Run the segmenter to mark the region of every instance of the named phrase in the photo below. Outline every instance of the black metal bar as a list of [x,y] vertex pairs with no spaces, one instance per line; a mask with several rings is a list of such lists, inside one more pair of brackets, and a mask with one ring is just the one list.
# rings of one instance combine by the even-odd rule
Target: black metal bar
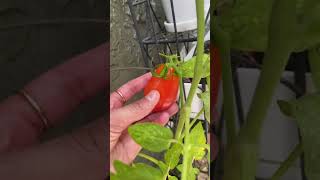
[[153,16],[154,16],[157,23],[159,27],[162,32],[166,32],[165,31],[164,27],[162,27],[160,22],[156,15],[156,14],[152,6],[150,6]]
[[186,38],[174,40],[174,39],[158,40],[157,42],[153,40],[150,40],[150,37],[148,37],[144,39],[143,42],[145,44],[154,44],[159,43],[157,44],[171,43],[175,43],[192,42],[197,41],[197,38],[196,37],[192,38]]
[[239,81],[237,70],[237,66],[235,63],[232,67],[233,82],[234,86],[234,90],[235,100],[237,111],[238,119],[240,127],[244,124],[244,113],[242,103],[241,93]]
[[147,0],[147,5],[148,7],[146,8],[146,12],[151,22],[150,24],[151,24],[153,36],[152,36],[155,40],[156,44],[158,44],[158,39],[156,35],[156,30],[155,28],[153,19],[150,12],[151,6],[150,0]]
[[177,55],[180,56],[179,50],[178,39],[177,29],[176,24],[176,20],[175,16],[174,7],[173,0],[170,0],[171,6],[172,15],[174,24],[175,38],[176,38],[175,41],[176,45]]
[[141,35],[139,31],[137,26],[137,22],[134,15],[133,5],[132,4],[132,0],[128,0],[128,4],[131,15],[131,16],[133,23],[134,28],[137,36],[138,40],[142,55],[144,62],[146,67],[150,67],[147,57],[146,52],[144,50],[144,46],[142,40]]
[[146,2],[146,0],[136,0],[131,4],[134,6],[139,5]]

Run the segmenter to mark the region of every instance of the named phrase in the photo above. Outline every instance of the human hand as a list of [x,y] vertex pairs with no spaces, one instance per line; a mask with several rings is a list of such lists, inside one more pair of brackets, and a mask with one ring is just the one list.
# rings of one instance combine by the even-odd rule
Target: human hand
[[114,170],[113,165],[113,160],[119,160],[123,162],[128,164],[132,162],[135,158],[141,149],[141,146],[135,143],[132,138],[128,135],[127,129],[130,125],[136,122],[144,122],[149,121],[163,125],[167,123],[170,117],[178,111],[178,107],[175,103],[166,110],[161,112],[151,113],[153,109],[158,102],[160,97],[159,91],[151,91],[148,95],[137,101],[129,105],[123,106],[124,101],[128,100],[144,88],[152,76],[151,73],[147,73],[129,82],[118,89],[119,93],[113,92],[110,97],[110,169],[113,173]]
[[[106,118],[101,117],[85,126],[75,130],[65,136],[56,138],[50,141],[40,144],[39,138],[43,133],[44,125],[37,113],[23,96],[19,95],[13,95],[0,103],[0,179],[17,180],[23,179],[42,180],[44,179],[49,180],[71,180],[105,179],[107,170],[107,145],[106,141],[107,137],[107,123]],[[28,93],[37,103],[44,113],[48,120],[48,125],[53,126],[62,123],[67,116],[71,112],[81,103],[89,99],[98,93],[106,90],[108,79],[106,75],[107,65],[107,61],[109,57],[109,44],[104,44],[100,46],[73,58],[65,63],[47,72],[24,87]]]

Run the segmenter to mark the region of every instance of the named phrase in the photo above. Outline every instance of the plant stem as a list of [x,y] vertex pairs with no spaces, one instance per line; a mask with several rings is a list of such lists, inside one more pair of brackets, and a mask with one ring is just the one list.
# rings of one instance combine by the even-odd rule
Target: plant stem
[[[284,70],[290,55],[297,43],[295,38],[291,38],[297,36],[296,31],[296,4],[289,0],[273,0],[273,5],[268,32],[269,36],[267,48],[263,62],[263,66],[252,102],[247,117],[246,123],[241,129],[238,137],[236,143],[232,144],[233,149],[230,149],[226,155],[225,162],[224,161],[226,175],[224,174],[223,180],[254,180],[256,173],[258,154],[260,135],[263,121],[267,113],[268,108],[271,103],[275,88],[278,84],[283,71]],[[236,164],[234,158],[237,158]]]
[[320,53],[318,48],[314,48],[309,50],[309,55],[308,53],[309,60],[312,76],[313,82],[315,86],[315,87],[319,92],[320,88],[320,56],[319,52]]
[[[181,76],[179,81],[180,85],[180,88],[179,86],[180,91],[179,98],[179,107],[182,108],[184,104],[184,94],[183,87],[184,85],[182,77]],[[181,114],[181,111],[180,114],[178,124],[176,130],[175,139],[179,140],[182,132],[182,130],[184,126],[184,120],[183,122],[180,118]]]
[[301,143],[300,142],[290,154],[287,159],[283,162],[274,174],[271,179],[272,180],[279,180],[283,175],[292,165],[300,156],[303,152],[303,147]]
[[219,52],[215,51],[212,53],[216,53],[218,59],[221,59],[223,93],[223,99],[224,97],[223,105],[224,113],[224,118],[226,122],[227,136],[227,143],[229,144],[233,142],[236,136],[235,111],[235,100],[234,95],[233,80],[230,55],[230,40],[229,35],[223,32],[217,25],[213,25],[214,41],[215,45],[219,48],[218,49]]
[[185,124],[185,131],[184,129],[185,134],[183,151],[184,153],[183,166],[181,178],[183,180],[187,180],[188,178],[188,174],[192,165],[192,155],[190,154],[190,150],[191,148],[189,142],[190,119],[191,106],[193,98],[198,87],[199,82],[200,82],[203,70],[203,64],[204,42],[205,21],[204,16],[204,0],[196,0],[197,23],[197,53],[194,71],[194,77],[192,81],[191,88],[188,95],[186,102],[183,107],[181,113],[183,113],[180,120],[178,121],[182,120]]
[[[202,108],[197,114],[195,117],[195,119],[194,117],[191,123],[190,122],[190,126],[191,128],[198,119],[203,112],[204,114],[204,108]],[[184,132],[181,137],[182,140],[185,136],[185,132]]]
[[210,77],[209,75],[206,79],[207,84],[207,88],[209,88],[206,90],[210,91]]
[[263,64],[260,76],[254,96],[247,116],[247,123],[240,133],[249,134],[254,143],[258,141],[261,128],[262,122],[267,112],[268,107],[271,103],[272,98],[275,89],[278,84],[286,65],[290,55],[294,48],[295,48],[296,42],[295,38],[291,38],[296,35],[295,29],[296,29],[295,9],[295,5],[289,0],[278,0],[274,2],[269,30],[269,40],[267,50],[265,56],[263,60]]
[[197,121],[200,116],[200,115],[204,113],[204,106],[196,115],[193,119],[194,120],[190,123],[190,127],[192,127],[196,121]]
[[159,161],[156,159],[150,156],[143,153],[139,153],[138,156],[142,157],[150,161],[159,166]]

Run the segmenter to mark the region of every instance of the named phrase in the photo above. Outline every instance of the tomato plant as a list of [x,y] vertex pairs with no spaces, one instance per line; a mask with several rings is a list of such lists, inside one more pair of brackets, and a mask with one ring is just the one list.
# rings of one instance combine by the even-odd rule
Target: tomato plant
[[[114,165],[116,172],[111,174],[111,179],[116,180],[167,180],[177,180],[178,178],[184,180],[195,180],[199,171],[194,165],[194,160],[209,159],[210,150],[202,122],[198,121],[198,117],[203,114],[210,123],[210,56],[204,53],[204,35],[205,29],[204,6],[204,0],[196,0],[197,18],[197,54],[187,61],[183,61],[176,55],[166,55],[162,54],[167,60],[166,64],[161,64],[152,72],[153,76],[144,89],[145,95],[152,90],[158,90],[160,93],[160,100],[153,112],[160,111],[169,107],[176,99],[179,90],[180,90],[179,103],[180,109],[178,123],[175,132],[165,127],[152,123],[138,123],[133,125],[128,128],[128,132],[135,142],[148,151],[164,153],[164,159],[157,159],[145,154],[139,153],[139,156],[151,161],[156,167],[154,167],[141,163],[136,163],[132,165],[127,165],[119,161],[115,161]],[[206,91],[196,95],[203,101],[203,107],[194,118],[190,118],[191,110],[191,106],[195,96],[201,79],[206,79]],[[192,78],[191,87],[186,99],[184,98],[183,81],[186,78]],[[179,175],[173,174],[172,170],[179,172]]]
[[[211,31],[214,44],[218,49],[222,64],[223,94],[223,105],[227,139],[225,155],[223,165],[223,180],[255,180],[259,158],[259,150],[261,130],[275,91],[290,56],[294,52],[308,51],[308,56],[313,80],[318,93],[320,89],[320,54],[318,49],[320,44],[320,17],[319,12],[320,6],[320,2],[316,0],[263,0],[259,1],[251,0],[237,0],[232,3],[215,1],[214,10],[219,13],[211,13],[211,18],[215,20],[211,25]],[[287,101],[279,101],[279,105],[282,112],[287,115],[295,119],[300,130],[302,140],[292,151],[271,178],[273,180],[279,179],[300,156],[303,152],[305,157],[305,165],[304,169],[306,176],[309,180],[316,180],[320,179],[320,155],[319,151],[320,147],[320,134],[311,132],[318,132],[320,128],[320,124],[318,118],[320,113],[319,102],[319,93],[314,94],[310,94],[298,99]],[[230,58],[232,49],[239,51],[249,51],[264,52],[263,62],[258,83],[243,126],[239,129],[236,128],[233,91]]]
[[160,99],[158,103],[153,110],[153,112],[156,112],[165,110],[171,106],[176,101],[178,93],[179,87],[179,78],[177,73],[175,72],[174,67],[171,67],[170,64],[160,64],[155,70],[153,74],[153,76],[146,86],[144,90],[144,95],[147,95],[150,91],[155,90],[157,90],[160,94]]

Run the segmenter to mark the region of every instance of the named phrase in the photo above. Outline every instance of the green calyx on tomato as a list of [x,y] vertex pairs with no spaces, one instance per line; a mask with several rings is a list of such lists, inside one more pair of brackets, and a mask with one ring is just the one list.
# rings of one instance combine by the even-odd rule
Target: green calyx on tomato
[[181,77],[182,76],[181,71],[178,67],[179,63],[178,56],[176,55],[167,55],[160,53],[160,56],[166,57],[167,61],[165,64],[160,64],[156,66],[155,70],[151,72],[154,77],[162,78],[166,79],[168,78],[168,74],[175,73],[173,74],[179,77]]

